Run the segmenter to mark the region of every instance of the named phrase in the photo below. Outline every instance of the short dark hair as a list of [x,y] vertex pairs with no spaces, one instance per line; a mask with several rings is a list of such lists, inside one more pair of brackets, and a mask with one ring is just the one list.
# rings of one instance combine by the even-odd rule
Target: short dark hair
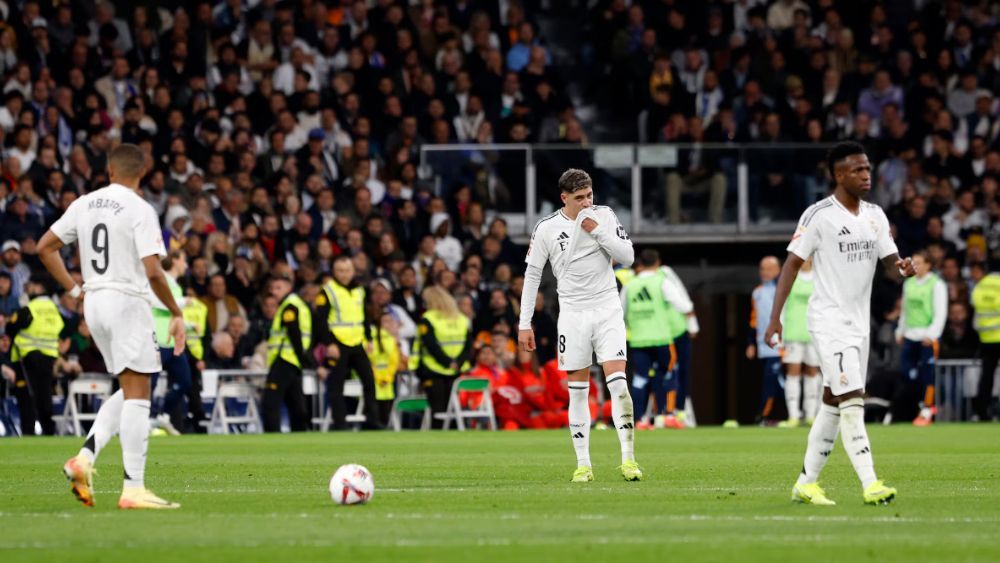
[[111,151],[108,157],[108,169],[114,169],[119,176],[130,179],[139,179],[144,176],[145,168],[145,160],[143,152],[137,145],[129,143],[123,143]]
[[658,251],[652,248],[648,248],[641,251],[639,255],[639,264],[644,267],[649,267],[653,266],[660,261],[660,256]]
[[580,169],[570,168],[565,171],[560,177],[558,181],[558,185],[561,192],[568,193],[573,193],[580,190],[592,187],[592,180],[588,173]]
[[848,141],[839,143],[830,150],[827,155],[827,166],[831,177],[835,177],[835,166],[849,156],[860,154],[865,154],[865,148],[859,143],[852,141]]

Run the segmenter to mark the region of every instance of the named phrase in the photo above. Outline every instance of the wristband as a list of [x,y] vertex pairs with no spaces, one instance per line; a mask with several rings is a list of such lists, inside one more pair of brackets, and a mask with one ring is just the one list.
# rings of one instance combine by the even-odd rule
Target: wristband
[[74,286],[68,293],[70,297],[75,298],[79,298],[82,294],[82,290],[80,286],[78,285],[74,285]]

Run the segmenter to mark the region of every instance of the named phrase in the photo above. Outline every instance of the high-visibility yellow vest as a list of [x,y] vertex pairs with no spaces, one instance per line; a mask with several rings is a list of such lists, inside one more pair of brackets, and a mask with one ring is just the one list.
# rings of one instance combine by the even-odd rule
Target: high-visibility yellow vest
[[395,399],[394,381],[399,362],[399,352],[396,339],[389,332],[383,331],[376,340],[367,342],[371,349],[368,354],[372,367],[375,383],[375,394],[376,400],[391,400]]
[[270,368],[278,357],[301,369],[301,364],[287,335],[283,323],[286,319],[290,321],[293,313],[286,309],[292,304],[298,309],[298,323],[302,339],[302,348],[305,353],[309,353],[311,342],[312,328],[311,313],[306,303],[296,293],[290,293],[281,303],[274,317],[267,345],[268,350],[267,365]]
[[207,306],[200,300],[196,298],[189,298],[182,309],[183,316],[186,327],[186,334],[187,338],[186,345],[192,356],[197,360],[202,360],[204,357],[203,339],[204,335],[208,310]]
[[1000,274],[992,273],[983,278],[975,287],[972,293],[972,301],[975,309],[974,322],[974,328],[978,331],[981,343],[995,343],[1000,342]]
[[[55,303],[48,296],[40,296],[31,300],[27,306],[32,316],[31,324],[17,333],[14,340],[14,347],[11,353],[12,361],[18,361],[30,352],[37,351],[47,356],[58,358],[59,354],[59,336],[64,327],[64,321]],[[10,321],[15,322],[16,318]]]
[[[423,316],[429,323],[437,340],[443,351],[449,358],[457,359],[464,347],[468,336],[469,328],[469,321],[464,315],[460,314],[452,318],[445,318],[437,310],[428,310]],[[415,369],[421,365],[432,372],[447,376],[458,375],[452,371],[449,366],[443,366],[428,352],[422,342],[426,328],[421,325],[410,363],[410,368]],[[459,368],[463,371],[469,368],[469,362]]]
[[340,343],[349,346],[356,346],[362,343],[364,339],[364,309],[365,289],[359,286],[349,290],[334,280],[330,280],[323,288],[318,304],[322,304],[322,299],[328,300],[330,307],[327,322],[331,332]]

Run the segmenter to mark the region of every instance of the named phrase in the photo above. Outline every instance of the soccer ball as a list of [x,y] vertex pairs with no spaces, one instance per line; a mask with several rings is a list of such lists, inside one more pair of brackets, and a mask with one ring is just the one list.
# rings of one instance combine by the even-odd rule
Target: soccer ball
[[338,504],[345,505],[364,504],[371,500],[374,494],[374,482],[370,471],[361,465],[353,464],[347,464],[338,468],[331,478],[329,485],[329,490],[332,500]]

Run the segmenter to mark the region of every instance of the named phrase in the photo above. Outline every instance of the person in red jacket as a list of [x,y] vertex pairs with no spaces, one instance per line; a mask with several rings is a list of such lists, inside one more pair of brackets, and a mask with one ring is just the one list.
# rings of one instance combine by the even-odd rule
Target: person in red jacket
[[[568,409],[569,400],[567,372],[559,370],[557,359],[553,359],[542,366],[541,373],[543,383],[546,389],[547,401],[551,409],[564,411]],[[605,401],[602,408],[598,401],[598,390],[592,379],[590,386],[589,404],[592,422],[607,423],[611,418],[611,401]]]
[[[471,377],[480,377],[489,379],[491,383],[491,396],[499,427],[504,430],[516,430],[526,428],[545,428],[545,423],[542,417],[533,414],[539,405],[532,404],[523,387],[520,376],[500,367],[497,361],[497,355],[491,346],[484,346],[478,351],[476,367],[467,375]],[[470,393],[465,397],[459,397],[463,402],[468,401],[469,407],[475,407],[481,399],[481,395]],[[542,396],[533,392],[532,397]]]
[[567,396],[561,401],[554,400],[543,380],[543,376],[535,353],[518,349],[516,364],[508,369],[508,373],[512,382],[517,380],[528,403],[536,408],[535,416],[544,428],[565,428],[568,424],[568,391],[567,387],[562,387],[562,392]]

